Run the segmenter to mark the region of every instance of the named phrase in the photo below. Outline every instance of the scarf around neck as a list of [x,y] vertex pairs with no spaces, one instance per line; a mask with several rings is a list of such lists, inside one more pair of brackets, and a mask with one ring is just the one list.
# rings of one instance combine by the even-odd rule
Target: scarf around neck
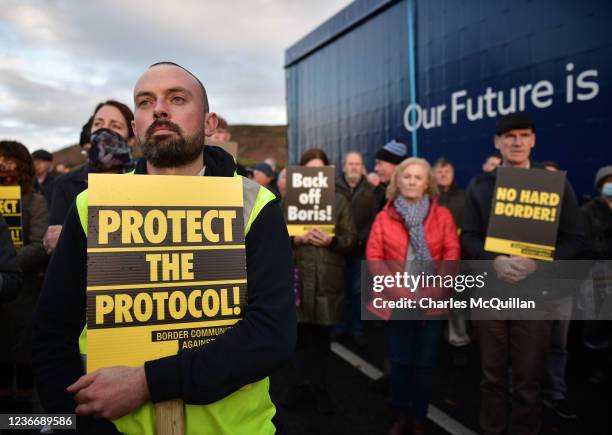
[[415,256],[415,260],[423,260],[428,261],[432,259],[430,252],[426,243],[423,223],[429,211],[430,205],[430,198],[426,194],[417,203],[410,203],[403,196],[398,196],[393,203],[396,209],[403,219],[405,226],[409,233],[411,246],[414,250]]

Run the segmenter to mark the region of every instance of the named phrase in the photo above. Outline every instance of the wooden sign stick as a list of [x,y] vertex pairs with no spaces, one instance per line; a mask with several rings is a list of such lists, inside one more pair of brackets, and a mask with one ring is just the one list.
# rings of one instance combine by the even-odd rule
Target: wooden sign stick
[[185,431],[184,402],[180,399],[176,399],[155,404],[156,428],[156,435],[184,435]]

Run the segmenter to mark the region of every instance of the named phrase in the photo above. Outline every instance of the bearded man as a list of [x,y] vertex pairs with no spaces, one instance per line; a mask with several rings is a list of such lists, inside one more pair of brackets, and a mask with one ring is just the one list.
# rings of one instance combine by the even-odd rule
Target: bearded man
[[[272,420],[276,411],[268,393],[268,376],[291,356],[295,343],[296,323],[292,289],[292,258],[290,244],[280,207],[272,194],[251,181],[242,177],[244,205],[252,204],[251,225],[245,235],[248,293],[244,318],[204,347],[180,350],[176,355],[146,362],[140,367],[107,367],[85,375],[81,359],[87,348],[82,344],[86,315],[86,257],[87,237],[80,222],[81,205],[88,191],[82,192],[69,212],[48,271],[35,319],[33,354],[38,391],[43,406],[48,413],[77,413],[77,430],[81,433],[155,433],[155,425],[150,404],[181,398],[185,404],[186,434],[225,434],[242,433],[271,434],[276,431]],[[135,115],[132,127],[145,157],[136,163],[135,174],[234,177],[236,167],[232,157],[220,148],[204,145],[205,137],[213,134],[217,127],[217,115],[210,112],[205,88],[195,76],[178,64],[163,62],[152,65],[139,79],[134,90]],[[207,192],[194,191],[193,195],[207,196]]]

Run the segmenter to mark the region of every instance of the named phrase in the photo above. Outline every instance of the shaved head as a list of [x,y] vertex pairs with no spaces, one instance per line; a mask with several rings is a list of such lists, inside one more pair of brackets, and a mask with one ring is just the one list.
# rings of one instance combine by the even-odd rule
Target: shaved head
[[149,69],[161,65],[168,65],[177,67],[181,69],[191,76],[197,83],[202,93],[202,101],[204,110],[204,114],[209,112],[209,106],[206,89],[200,80],[192,73],[187,69],[180,65],[176,63],[168,61],[160,61],[162,62],[157,62],[151,65],[150,65]]

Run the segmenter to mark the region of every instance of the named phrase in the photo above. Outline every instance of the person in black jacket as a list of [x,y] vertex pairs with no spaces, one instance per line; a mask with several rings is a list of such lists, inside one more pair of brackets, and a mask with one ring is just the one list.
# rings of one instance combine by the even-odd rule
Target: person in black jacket
[[[593,260],[592,280],[593,292],[593,302],[598,301],[594,307],[599,319],[609,319],[607,320],[586,320],[584,326],[584,340],[588,354],[593,363],[591,381],[601,383],[612,375],[612,322],[609,317],[610,313],[609,303],[612,298],[611,285],[606,283],[612,282],[612,233],[612,165],[601,167],[597,172],[595,178],[595,188],[600,194],[582,206],[585,223],[587,240],[583,254],[584,259]],[[601,350],[606,348],[607,343],[607,351]]]
[[32,327],[31,321],[40,291],[40,275],[48,259],[42,245],[42,238],[47,227],[48,214],[46,201],[43,195],[34,192],[33,182],[35,175],[33,162],[29,151],[23,144],[10,140],[1,140],[0,145],[0,184],[7,186],[19,185],[21,192],[21,244],[15,244],[18,265],[23,274],[23,280],[17,298],[8,303],[0,305],[0,345],[3,350],[0,354],[0,396],[12,395],[19,404],[22,412],[28,410],[31,403],[33,385],[30,346]]
[[0,212],[0,304],[9,302],[17,296],[21,286],[22,279],[21,272],[17,264],[16,255],[10,236],[9,230],[6,221]]
[[372,224],[376,215],[376,198],[374,193],[375,187],[368,182],[364,174],[365,166],[363,156],[359,151],[349,151],[343,158],[343,173],[336,181],[336,192],[345,195],[350,202],[351,210],[358,238],[357,242],[350,253],[345,256],[345,301],[343,321],[337,325],[332,335],[334,339],[348,333],[360,347],[365,345],[364,328],[361,318],[361,263],[365,258],[365,249]]
[[34,190],[44,196],[47,201],[48,208],[50,209],[50,207],[54,186],[55,176],[52,170],[53,162],[53,155],[45,150],[41,149],[33,152],[32,157],[36,174],[36,177],[34,181]]
[[[296,318],[292,285],[293,272],[291,246],[280,208],[275,200],[266,204],[253,222],[245,239],[248,289],[247,303],[244,318],[229,330],[204,347],[180,350],[177,355],[146,362],[144,366],[104,368],[84,376],[79,353],[78,340],[86,320],[86,251],[87,241],[74,206],[70,209],[49,269],[35,320],[36,329],[33,344],[35,371],[40,399],[47,412],[72,413],[76,410],[78,415],[100,416],[105,419],[80,419],[79,428],[86,433],[114,433],[115,427],[108,422],[130,413],[144,403],[180,399],[189,404],[208,404],[222,399],[246,385],[263,379],[291,357],[296,340]],[[208,112],[208,103],[204,87],[191,73],[176,64],[163,63],[152,65],[137,82],[134,93],[136,112],[133,127],[145,157],[136,164],[135,174],[198,175],[232,178],[236,167],[232,156],[218,147],[204,146],[204,136],[212,133],[216,126],[216,114]]]
[[[482,320],[475,323],[480,342],[482,371],[480,424],[484,433],[491,434],[511,433],[534,434],[539,433],[542,409],[541,384],[545,358],[550,342],[552,320]],[[534,260],[528,258],[502,255],[485,251],[484,246],[489,220],[497,170],[477,176],[471,181],[466,193],[461,239],[464,260],[492,260],[497,279],[490,290],[510,295],[513,287],[533,274],[538,266]],[[505,116],[498,121],[494,141],[503,158],[502,166],[528,169],[541,167],[529,158],[535,143],[535,126],[532,120],[524,114],[518,113]],[[581,252],[584,237],[578,205],[573,189],[566,180],[555,252],[555,260],[569,260],[578,258]],[[512,370],[512,394],[508,395],[508,364]]]

